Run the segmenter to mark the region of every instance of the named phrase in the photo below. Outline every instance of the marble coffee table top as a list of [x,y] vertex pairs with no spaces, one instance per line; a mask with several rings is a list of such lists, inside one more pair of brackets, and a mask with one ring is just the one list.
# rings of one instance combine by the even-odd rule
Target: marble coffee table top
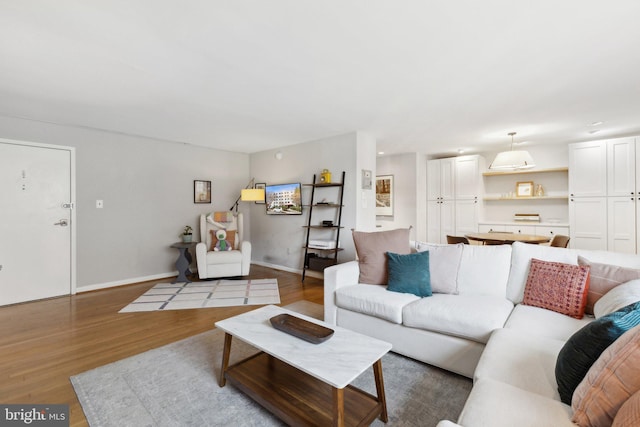
[[[318,320],[274,305],[269,305],[252,311],[214,323],[216,327],[298,369],[337,388],[344,388],[391,349],[392,344],[333,325]],[[270,324],[270,318],[283,313],[287,313],[334,330],[334,334],[327,340],[319,344],[313,344],[276,329]]]

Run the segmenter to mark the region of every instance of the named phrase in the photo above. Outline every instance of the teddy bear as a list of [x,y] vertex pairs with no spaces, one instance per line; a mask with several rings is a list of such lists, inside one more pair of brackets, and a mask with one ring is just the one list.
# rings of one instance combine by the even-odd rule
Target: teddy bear
[[226,239],[227,235],[226,231],[224,229],[220,229],[215,232],[215,235],[217,239],[218,240],[216,244],[215,243],[214,251],[230,251],[233,249],[232,248],[229,243]]

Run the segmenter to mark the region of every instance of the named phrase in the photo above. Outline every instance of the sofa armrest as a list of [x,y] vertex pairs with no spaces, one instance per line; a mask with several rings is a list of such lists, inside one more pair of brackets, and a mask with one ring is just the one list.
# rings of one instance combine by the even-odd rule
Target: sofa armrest
[[252,247],[250,241],[242,241],[240,244],[239,249],[242,254],[242,276],[246,276],[250,274],[251,256]]
[[335,292],[338,288],[350,285],[354,285],[358,283],[359,275],[359,265],[358,261],[351,261],[349,262],[335,265],[329,267],[324,270],[324,321],[336,325],[336,318],[337,308],[335,304]]
[[462,427],[460,425],[450,421],[446,420],[443,420],[439,422],[436,427]]
[[196,253],[196,262],[198,271],[198,275],[201,279],[207,277],[207,266],[206,261],[207,247],[206,243],[201,242],[197,244],[195,249]]

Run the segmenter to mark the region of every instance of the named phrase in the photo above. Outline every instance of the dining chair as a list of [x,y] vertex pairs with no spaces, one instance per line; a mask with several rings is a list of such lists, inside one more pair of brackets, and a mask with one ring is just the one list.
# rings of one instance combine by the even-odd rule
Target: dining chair
[[466,237],[462,236],[455,236],[447,235],[447,243],[450,244],[458,244],[456,243],[470,244],[469,240]]
[[555,235],[551,241],[549,246],[567,248],[570,238],[569,236],[559,235]]

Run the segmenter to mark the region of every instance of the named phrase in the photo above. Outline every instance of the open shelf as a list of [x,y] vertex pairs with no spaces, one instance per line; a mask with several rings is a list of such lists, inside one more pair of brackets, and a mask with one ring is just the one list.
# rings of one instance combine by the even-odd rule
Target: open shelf
[[483,172],[482,176],[488,176],[509,175],[528,174],[541,173],[564,172],[568,172],[568,167],[560,167],[556,168],[537,169],[525,170],[503,171],[493,171]]

